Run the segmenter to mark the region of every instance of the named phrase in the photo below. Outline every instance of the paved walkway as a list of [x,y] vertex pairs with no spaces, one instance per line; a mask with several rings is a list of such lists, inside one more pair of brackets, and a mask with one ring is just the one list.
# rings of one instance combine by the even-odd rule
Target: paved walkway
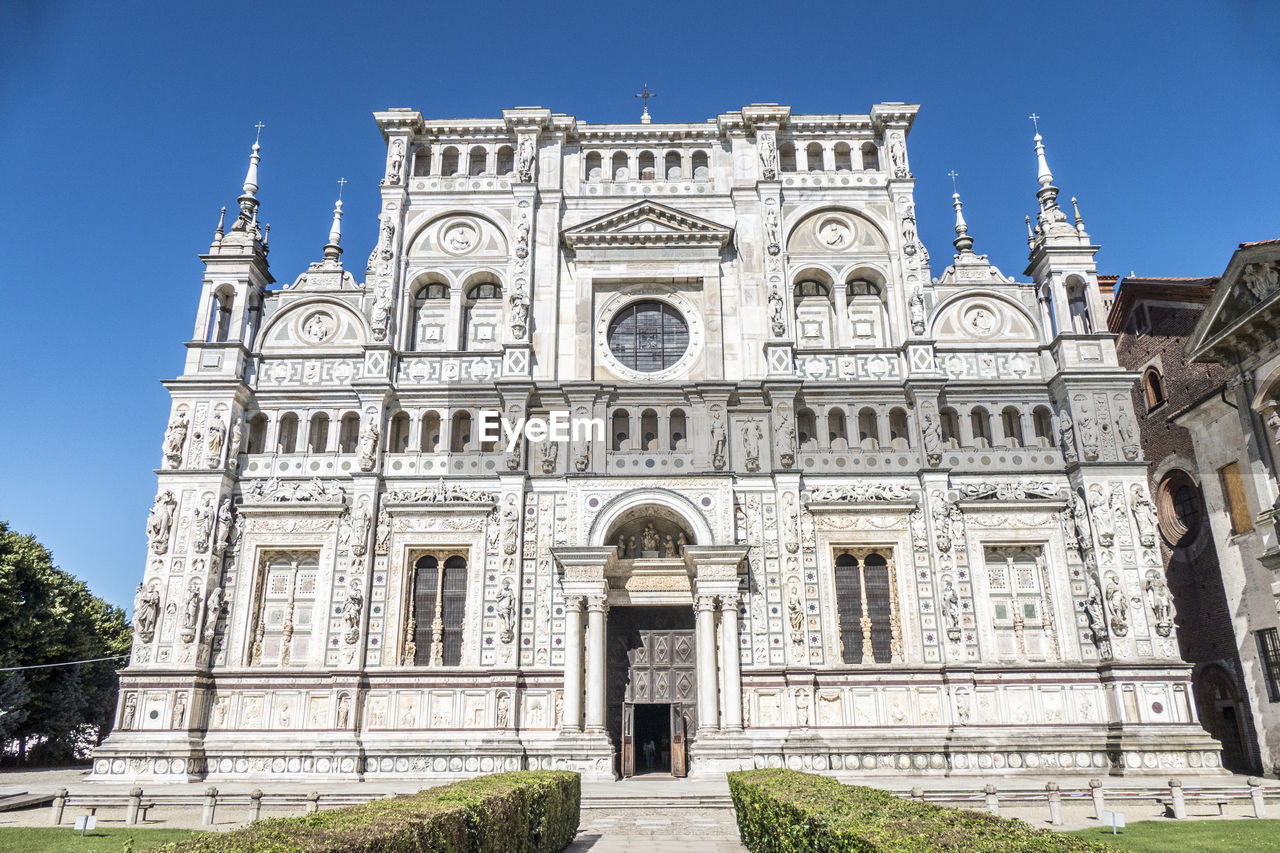
[[617,853],[621,851],[697,851],[701,853],[743,853],[746,849],[739,841],[735,817],[726,780],[677,780],[669,776],[653,774],[613,783],[584,783],[581,827],[577,839],[568,849],[572,853]]

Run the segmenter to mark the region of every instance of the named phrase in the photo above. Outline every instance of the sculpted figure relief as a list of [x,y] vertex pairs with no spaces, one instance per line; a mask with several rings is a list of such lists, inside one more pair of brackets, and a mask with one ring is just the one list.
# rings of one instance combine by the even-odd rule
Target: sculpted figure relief
[[784,315],[784,301],[780,292],[776,287],[771,289],[768,296],[770,315],[770,323],[771,331],[774,337],[784,337],[786,330]]
[[899,178],[903,178],[907,177],[907,173],[905,147],[901,137],[895,134],[890,142],[890,157],[895,176]]
[[192,513],[192,531],[195,550],[200,553],[208,551],[212,540],[215,515],[212,496],[208,496],[202,504],[197,506]]
[[209,425],[206,438],[205,467],[213,469],[222,467],[222,455],[226,432],[226,426],[220,416],[214,416]]
[[1098,440],[1098,432],[1092,417],[1082,413],[1079,419],[1079,428],[1084,457],[1093,462],[1099,458]]
[[742,423],[741,434],[744,447],[745,466],[748,471],[754,472],[759,470],[760,445],[763,438],[763,433],[758,421]]
[[1144,586],[1148,604],[1154,617],[1156,625],[1156,631],[1159,636],[1168,637],[1173,629],[1173,603],[1172,598],[1164,579],[1158,571],[1153,569],[1147,572]]
[[1092,484],[1088,490],[1088,502],[1094,529],[1100,545],[1108,548],[1113,545],[1115,534],[1115,521],[1111,511],[1108,498],[1100,484]]
[[358,586],[358,581],[353,581],[341,611],[342,617],[347,629],[343,640],[349,645],[355,644],[359,637],[360,618],[363,606],[363,595]]
[[796,432],[794,424],[787,410],[783,409],[779,411],[778,424],[776,428],[776,434],[777,448],[781,465],[786,468],[790,468],[794,464],[796,443]]
[[370,322],[374,339],[378,341],[386,340],[388,331],[392,304],[389,293],[384,292],[377,295],[372,308]]
[[533,181],[533,172],[536,149],[536,144],[532,135],[524,134],[518,142],[516,154],[516,171],[519,181],[523,183],[529,183]]
[[178,411],[167,427],[163,444],[163,449],[167,467],[176,468],[181,467],[184,447],[189,427],[185,412]]
[[717,408],[712,414],[711,433],[712,465],[717,470],[723,470],[727,462],[726,453],[727,437],[722,415]]
[[1111,615],[1111,634],[1120,637],[1126,636],[1128,629],[1128,602],[1126,593],[1118,577],[1114,573],[1107,576],[1107,586],[1105,592],[1106,602]]
[[920,287],[916,287],[911,296],[909,304],[911,326],[914,334],[921,335],[925,334],[925,308],[922,290]]
[[387,171],[383,184],[394,186],[400,184],[405,152],[405,142],[403,138],[397,138],[392,141],[389,149]]
[[789,588],[789,594],[787,608],[792,642],[796,645],[803,645],[804,639],[804,606],[800,594],[798,582],[793,581]]
[[150,642],[153,638],[159,611],[160,596],[158,591],[154,586],[146,587],[140,582],[135,591],[133,624],[138,638],[144,642]]
[[1154,504],[1150,501],[1141,485],[1133,482],[1130,486],[1130,501],[1132,514],[1137,528],[1140,543],[1145,547],[1151,548],[1156,546],[1156,534],[1157,511]]
[[508,644],[514,640],[514,632],[516,601],[514,592],[511,587],[511,579],[504,579],[502,587],[495,600],[495,607],[502,626],[500,637],[501,642]]
[[146,528],[151,552],[161,555],[167,551],[173,522],[173,515],[176,505],[176,499],[171,491],[166,491],[158,496],[150,512]]
[[228,445],[227,466],[234,471],[238,469],[238,456],[242,447],[242,423],[240,418],[237,417],[233,419]]
[[765,208],[765,225],[766,247],[769,255],[776,255],[780,253],[780,244],[781,244],[779,215],[775,206],[770,205]]
[[379,431],[371,416],[363,428],[358,439],[357,460],[361,470],[367,472],[373,470],[376,460],[379,442]]
[[764,180],[775,180],[778,172],[778,156],[776,142],[772,133],[761,133],[759,137],[759,156],[761,163],[762,176]]
[[1059,430],[1061,450],[1067,464],[1075,464],[1078,460],[1075,439],[1075,428],[1070,415],[1063,411],[1060,417],[1060,425]]
[[928,465],[935,467],[941,464],[942,458],[942,441],[941,430],[934,415],[930,412],[926,412],[923,416],[921,426]]
[[960,606],[958,594],[951,581],[947,579],[942,594],[943,611],[946,619],[948,637],[953,641],[959,641],[961,635],[960,622]]

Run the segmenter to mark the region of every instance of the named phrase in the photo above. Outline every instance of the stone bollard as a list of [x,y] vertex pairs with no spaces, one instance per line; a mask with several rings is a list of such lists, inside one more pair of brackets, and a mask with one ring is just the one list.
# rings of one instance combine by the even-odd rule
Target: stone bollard
[[1175,778],[1169,780],[1173,817],[1180,820],[1186,818],[1186,811],[1185,800],[1181,781]]
[[987,784],[984,788],[986,809],[993,815],[998,816],[1000,813],[996,787],[992,784]]
[[307,794],[307,801],[305,811],[308,814],[315,814],[318,810],[318,803],[320,798],[320,794],[318,791],[314,791]]
[[1259,819],[1265,818],[1266,813],[1266,809],[1262,784],[1262,780],[1256,777],[1249,777],[1247,780],[1255,817]]
[[923,789],[920,787],[913,787],[911,790],[911,799],[919,801],[923,801]]
[[1050,821],[1051,825],[1058,826],[1063,825],[1062,810],[1062,797],[1058,783],[1054,782],[1048,782],[1045,787],[1049,805]]
[[1095,818],[1100,821],[1102,820],[1102,814],[1106,808],[1104,795],[1100,779],[1090,779],[1089,782],[1091,796],[1095,811]]
[[54,797],[51,804],[51,824],[55,826],[60,825],[66,803],[68,792],[66,788],[58,788],[54,793]]
[[202,816],[202,824],[211,827],[214,823],[215,808],[217,803],[218,789],[213,786],[206,787]]
[[261,801],[264,793],[259,789],[255,788],[249,793],[250,801],[250,822],[258,820],[261,812]]
[[129,792],[129,798],[127,807],[126,822],[129,825],[136,825],[137,821],[142,794],[142,789],[139,787],[132,787]]

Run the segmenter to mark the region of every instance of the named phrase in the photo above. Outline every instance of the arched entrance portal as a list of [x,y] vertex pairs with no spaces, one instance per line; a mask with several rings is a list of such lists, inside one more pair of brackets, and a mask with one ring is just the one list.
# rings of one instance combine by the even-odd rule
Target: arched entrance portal
[[1243,703],[1233,678],[1224,668],[1216,664],[1209,664],[1193,675],[1193,694],[1197,703],[1197,710],[1201,723],[1211,736],[1222,744],[1222,761],[1225,768],[1239,772],[1253,772],[1261,769],[1249,750],[1247,734],[1249,725],[1247,706]]

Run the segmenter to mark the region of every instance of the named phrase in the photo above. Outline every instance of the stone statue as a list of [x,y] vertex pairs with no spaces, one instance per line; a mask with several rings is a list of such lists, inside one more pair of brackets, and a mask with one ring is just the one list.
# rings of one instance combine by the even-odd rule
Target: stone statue
[[1075,441],[1075,431],[1072,419],[1068,413],[1063,411],[1060,417],[1060,424],[1059,431],[1062,453],[1067,464],[1075,464],[1078,460]]
[[360,617],[363,605],[363,596],[358,586],[354,582],[349,590],[348,596],[342,607],[341,614],[347,628],[344,639],[348,645],[355,644],[359,636]]
[[889,148],[890,158],[895,177],[902,178],[907,178],[907,173],[905,149],[901,136],[894,135],[890,142]]
[[372,308],[370,324],[373,332],[374,340],[381,341],[386,339],[388,330],[391,306],[391,299],[388,293],[381,293],[376,298]]
[[669,534],[663,539],[662,557],[669,559],[677,557],[675,542],[674,538]]
[[391,533],[391,524],[389,514],[385,506],[380,512],[378,518],[376,532],[375,553],[379,555],[387,555],[389,548],[389,541]]
[[628,538],[627,552],[633,559],[640,556],[639,545],[637,537],[633,535]]
[[348,728],[350,721],[350,698],[349,694],[344,693],[339,696],[337,707],[337,727],[341,729]]
[[760,446],[763,436],[762,430],[758,422],[752,421],[743,424],[741,430],[745,459],[745,466],[748,471],[753,472],[758,471],[760,466],[759,458],[760,454]]
[[231,497],[225,497],[221,502],[218,510],[216,523],[215,550],[219,553],[225,551],[230,541],[235,524],[234,512]]
[[222,466],[222,455],[226,432],[226,426],[220,416],[214,416],[208,427],[206,442],[205,467],[215,469]]
[[1092,417],[1082,414],[1079,418],[1079,428],[1084,457],[1088,460],[1092,461],[1099,459],[1098,440],[1098,431]]
[[153,553],[162,554],[167,551],[171,532],[176,501],[171,491],[164,491],[156,500],[150,512],[146,527],[150,548]]
[[762,133],[759,137],[759,157],[761,162],[762,176],[764,180],[775,180],[778,172],[778,154],[775,140],[772,133]]
[[495,601],[496,612],[502,623],[502,629],[500,635],[500,640],[507,645],[514,640],[514,625],[516,605],[515,594],[511,587],[510,578],[504,579],[502,588],[499,592]]
[[799,585],[794,583],[789,587],[788,610],[788,616],[793,642],[797,645],[803,644],[804,622],[804,607],[799,592]]
[[505,553],[511,555],[515,554],[518,546],[519,516],[514,506],[509,505],[504,508],[502,516],[503,524],[503,536],[504,540],[503,549]]
[[359,465],[362,471],[367,472],[372,471],[376,463],[379,441],[379,435],[378,428],[371,418],[362,430],[358,440],[357,457]]
[[1155,620],[1157,634],[1162,637],[1169,637],[1173,627],[1173,600],[1164,578],[1154,569],[1147,572],[1144,588],[1147,595],[1147,600]]
[[1126,636],[1128,628],[1128,603],[1126,594],[1117,576],[1113,574],[1108,576],[1105,597],[1111,616],[1111,633],[1119,637]]
[[961,635],[960,620],[960,607],[958,595],[951,581],[947,579],[942,594],[943,611],[946,619],[948,637],[953,641],[959,641]]
[[687,540],[684,531],[679,531],[676,542],[676,552],[671,556],[683,556],[687,544]]
[[927,460],[930,466],[935,467],[940,466],[942,459],[942,441],[941,430],[932,412],[926,412],[922,418],[922,428],[923,441]]
[[1086,574],[1087,580],[1088,596],[1083,605],[1088,623],[1095,640],[1101,637],[1105,637],[1107,633],[1104,618],[1100,591],[1092,573]]
[[795,495],[791,492],[786,492],[783,496],[782,503],[779,511],[784,544],[787,552],[796,553],[799,547],[797,517],[798,512]]
[[785,336],[786,328],[783,297],[776,287],[771,289],[768,296],[770,316],[770,328],[774,337],[781,337]]
[[778,425],[776,429],[776,438],[780,464],[786,468],[790,468],[794,464],[796,443],[796,430],[793,422],[787,410],[783,409],[779,411]]
[[197,506],[192,512],[192,531],[195,550],[200,553],[206,552],[209,548],[212,541],[215,518],[215,513],[211,496],[206,498],[203,504]]
[[910,319],[913,333],[919,335],[925,334],[925,307],[922,289],[916,286],[909,301]]
[[227,466],[233,471],[238,470],[238,456],[242,447],[242,423],[240,418],[235,418],[232,423],[230,435],[230,439],[228,443]]
[[660,537],[653,524],[647,524],[642,533],[642,545],[644,554],[656,554],[659,548],[660,541]]
[[809,712],[810,710],[810,704],[808,692],[804,688],[796,691],[795,698],[796,720],[798,726],[803,727],[808,727],[810,720]]
[[153,638],[159,611],[160,596],[158,590],[153,586],[144,588],[143,584],[139,583],[135,591],[133,624],[138,637],[142,642],[150,642]]
[[1137,436],[1137,428],[1131,415],[1122,408],[1116,420],[1117,432],[1121,440],[1122,449],[1126,459],[1133,461],[1138,459],[1141,451]]
[[531,225],[528,213],[521,213],[517,222],[516,233],[516,248],[515,253],[517,258],[523,259],[527,257],[529,252]]
[[205,604],[206,615],[205,628],[205,633],[206,637],[212,636],[214,632],[217,620],[222,614],[224,593],[222,587],[216,587],[210,592]]
[[769,255],[776,255],[780,253],[780,223],[777,208],[771,205],[766,207],[765,214],[765,223],[766,247]]
[[180,729],[184,728],[186,711],[186,694],[180,693],[176,696],[173,714],[173,721],[172,725],[174,729]]
[[574,457],[574,467],[577,473],[585,473],[588,469],[590,465],[590,443],[585,441],[580,443]]
[[528,306],[524,300],[513,296],[511,301],[510,316],[510,323],[513,336],[519,340],[523,340],[527,331],[528,315]]
[[517,145],[516,158],[516,171],[519,181],[523,183],[529,183],[533,181],[533,172],[536,150],[533,135],[525,134],[520,139]]
[[1251,296],[1258,302],[1265,300],[1280,287],[1280,274],[1275,267],[1265,263],[1254,263],[1246,265],[1239,279]]
[[727,436],[722,416],[718,410],[712,413],[711,432],[712,465],[717,470],[723,470],[727,461],[726,454]]
[[366,507],[362,506],[352,515],[351,550],[352,555],[359,557],[366,553],[369,534],[372,522],[371,515]]
[[128,730],[132,728],[135,720],[137,707],[137,699],[136,694],[130,693],[126,699],[125,705],[120,728],[123,730]]
[[188,594],[185,604],[182,619],[182,625],[185,632],[194,632],[201,611],[202,597],[200,590],[194,587]]
[[554,472],[558,458],[559,442],[548,440],[543,443],[543,451],[541,461],[541,468],[543,472],[549,474]]
[[394,186],[400,184],[405,151],[405,143],[403,138],[395,138],[391,143],[389,150],[387,171],[384,184]]
[[185,412],[179,410],[170,422],[166,429],[163,445],[163,451],[168,468],[181,468],[184,447],[188,430],[188,425]]
[[500,693],[498,697],[496,719],[496,728],[508,728],[510,720],[510,696],[506,693]]
[[1092,521],[1099,543],[1102,547],[1111,547],[1114,541],[1115,531],[1115,520],[1106,494],[1101,485],[1094,484],[1089,487],[1088,494],[1088,502]]
[[1156,534],[1157,512],[1155,506],[1147,497],[1141,485],[1133,482],[1130,486],[1130,501],[1132,513],[1138,532],[1139,540],[1142,546],[1149,548],[1156,547]]

